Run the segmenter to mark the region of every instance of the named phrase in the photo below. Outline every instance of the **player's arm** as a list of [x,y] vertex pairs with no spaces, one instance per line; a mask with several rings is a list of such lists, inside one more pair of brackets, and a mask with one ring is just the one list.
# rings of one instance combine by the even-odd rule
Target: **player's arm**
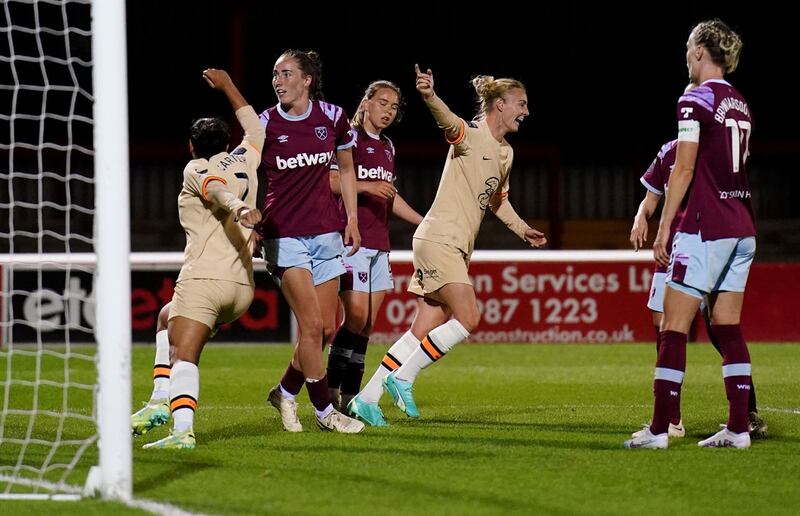
[[361,237],[358,229],[357,206],[357,184],[351,148],[341,149],[336,151],[336,159],[339,170],[339,187],[344,204],[347,217],[347,225],[345,229],[344,239],[344,243],[348,244],[352,242],[352,248],[348,256],[351,256],[357,252],[360,246]]
[[453,145],[460,143],[464,137],[466,129],[466,124],[464,120],[453,113],[445,103],[435,94],[432,70],[428,68],[426,72],[421,71],[418,64],[415,64],[416,82],[416,88],[419,93],[431,112],[439,127],[444,131],[447,142]]
[[[364,181],[356,180],[356,189],[358,194],[367,193],[385,199],[391,199],[396,193],[396,188],[390,183],[386,181]],[[341,181],[338,166],[332,165],[330,173],[330,188],[334,194],[341,195]]]
[[414,225],[419,225],[423,219],[423,217],[407,203],[403,197],[399,194],[395,194],[391,208],[392,214]]
[[662,265],[666,266],[669,262],[670,250],[665,247],[670,233],[671,226],[678,209],[692,182],[699,145],[699,142],[685,141],[678,141],[675,165],[670,176],[656,239],[654,243],[654,252],[656,260]]
[[495,194],[492,198],[489,205],[492,212],[516,235],[533,247],[538,248],[542,247],[547,244],[547,239],[542,232],[532,228],[518,215],[508,199],[508,190],[504,190]]
[[261,212],[257,209],[248,207],[237,195],[228,188],[227,179],[221,175],[211,175],[203,179],[203,183],[201,189],[201,194],[204,199],[212,203],[214,209],[222,209],[228,212],[233,212],[241,225],[248,228],[254,227],[261,219]]
[[704,97],[704,92],[713,94],[707,86],[699,86],[681,96],[678,102],[676,112],[678,123],[678,133],[675,162],[669,179],[657,235],[653,245],[654,255],[657,262],[664,266],[668,265],[671,251],[667,246],[674,218],[690,186],[693,179],[698,153],[701,131],[701,124],[710,122],[713,118],[714,114]]
[[640,248],[642,248],[648,237],[648,220],[652,217],[662,197],[652,191],[648,190],[645,196],[641,202],[634,218],[630,236],[630,241],[636,251]]
[[245,133],[243,141],[248,143],[256,150],[259,156],[262,151],[266,133],[265,129],[254,110],[248,103],[235,85],[226,71],[212,68],[204,71],[203,76],[207,83],[214,89],[225,93]]

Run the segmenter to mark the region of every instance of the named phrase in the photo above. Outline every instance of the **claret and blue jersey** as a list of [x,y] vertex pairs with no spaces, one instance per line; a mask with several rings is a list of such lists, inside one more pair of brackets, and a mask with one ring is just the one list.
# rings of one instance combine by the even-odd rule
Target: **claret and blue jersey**
[[740,93],[724,80],[709,80],[680,97],[677,107],[679,130],[679,141],[697,142],[699,146],[693,182],[681,208],[683,215],[677,231],[701,235],[703,240],[755,236],[755,230],[750,188],[747,173],[747,162],[749,154],[749,144],[753,123],[749,107]]
[[342,230],[346,226],[346,221],[330,188],[329,177],[330,165],[335,156],[336,151],[351,148],[354,144],[354,138],[345,112],[341,107],[321,101],[310,101],[307,112],[298,116],[289,115],[277,105],[262,112],[260,119],[266,130],[266,139],[261,163],[267,177],[267,191],[263,209],[264,221],[261,227],[262,238],[318,235]]

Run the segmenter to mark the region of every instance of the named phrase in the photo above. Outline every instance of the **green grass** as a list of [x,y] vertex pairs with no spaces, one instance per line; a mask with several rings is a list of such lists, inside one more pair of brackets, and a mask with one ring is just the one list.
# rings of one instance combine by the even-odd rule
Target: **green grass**
[[[412,514],[797,514],[800,509],[800,396],[796,361],[800,345],[752,345],[754,376],[762,415],[770,425],[770,436],[746,451],[698,449],[696,441],[714,433],[728,411],[717,354],[709,345],[690,345],[683,397],[683,415],[688,437],[672,441],[670,450],[622,450],[621,443],[651,416],[653,345],[586,346],[582,345],[465,345],[421,374],[414,390],[423,419],[409,421],[384,398],[382,405],[391,426],[352,436],[317,431],[306,393],[300,394],[303,434],[283,433],[277,412],[265,404],[266,391],[279,380],[290,354],[289,346],[234,346],[210,344],[202,357],[200,402],[195,423],[198,448],[193,451],[140,450],[140,445],[168,434],[164,427],[134,440],[134,490],[137,497],[174,504],[186,510],[214,514],[353,514],[357,513]],[[4,513],[102,513],[104,506],[94,500],[71,504],[2,502]],[[151,347],[134,349],[134,398],[136,405],[150,396]],[[368,378],[386,348],[374,347],[368,357]],[[16,461],[16,455],[1,445],[0,464]],[[97,456],[93,450],[85,455],[90,462]]]

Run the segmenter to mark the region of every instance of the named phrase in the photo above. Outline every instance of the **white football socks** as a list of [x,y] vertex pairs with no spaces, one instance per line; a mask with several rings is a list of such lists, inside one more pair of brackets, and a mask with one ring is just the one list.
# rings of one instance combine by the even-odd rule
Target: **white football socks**
[[157,400],[163,400],[169,398],[170,370],[170,344],[168,338],[168,330],[162,330],[156,333],[156,351],[154,364],[153,389],[150,399],[151,402]]
[[173,366],[170,381],[170,393],[171,407],[175,431],[180,432],[184,431],[193,427],[193,420],[199,394],[199,370],[196,364],[184,361],[178,361]]
[[363,402],[368,403],[378,403],[383,393],[383,380],[390,372],[395,370],[400,367],[417,348],[421,342],[410,331],[406,331],[390,348],[370,380],[358,395]]
[[442,358],[455,345],[469,337],[469,332],[456,319],[452,319],[446,323],[431,330],[412,354],[395,373],[395,377],[401,380],[413,382],[420,371]]

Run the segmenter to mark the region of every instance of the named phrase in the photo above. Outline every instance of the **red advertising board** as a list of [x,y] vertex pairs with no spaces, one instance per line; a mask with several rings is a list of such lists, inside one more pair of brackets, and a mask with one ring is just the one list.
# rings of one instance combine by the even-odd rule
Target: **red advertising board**
[[[531,252],[497,251],[479,251],[474,254],[470,270],[482,316],[480,325],[470,338],[472,342],[555,343],[652,342],[654,338],[650,312],[646,307],[653,265],[647,254],[622,251],[574,252],[544,251],[530,262]],[[0,345],[12,329],[15,342],[64,342],[67,337],[74,342],[93,341],[94,316],[91,274],[75,271],[67,282],[63,270],[49,270],[39,273],[34,269],[4,267],[0,262],[0,284],[5,289],[14,284],[14,291],[4,291],[0,299]],[[762,342],[800,342],[800,326],[795,323],[793,311],[794,295],[800,291],[800,264],[756,263],[751,270],[746,293],[742,324],[747,340]],[[180,252],[138,256],[132,276],[132,328],[134,340],[152,341],[158,309],[171,297],[174,278],[182,258]],[[224,327],[215,341],[286,342],[292,340],[288,306],[259,263],[256,269],[256,298],[248,313],[235,324]],[[409,251],[393,253],[394,289],[386,297],[376,322],[372,342],[392,342],[409,328],[416,311],[416,299],[405,291],[413,276]],[[703,324],[697,321],[691,339],[706,340]]]
[[[469,339],[474,342],[556,343],[577,342],[599,343],[608,342],[645,342],[655,340],[650,311],[646,307],[653,267],[649,262],[518,262],[481,262],[471,264],[470,271],[482,316],[480,325]],[[743,322],[746,339],[754,341],[800,341],[800,329],[788,315],[787,308],[791,302],[793,293],[800,291],[800,264],[755,264],[752,270],[745,299]],[[392,342],[410,327],[416,308],[415,298],[406,291],[412,272],[412,264],[395,262],[392,266],[395,284],[394,290],[387,295],[375,326],[373,342]],[[705,330],[697,330],[698,337],[705,338]]]
[[[44,342],[58,344],[66,342],[94,343],[95,311],[92,273],[85,271],[70,271],[54,268],[43,270],[29,268],[5,269],[0,264],[0,280],[5,279],[4,284],[12,284],[15,288],[0,297],[0,348],[13,337],[15,343],[29,343]],[[233,323],[221,326],[214,342],[287,342],[292,339],[288,304],[262,267],[255,274],[257,285],[252,302],[247,312]],[[131,274],[131,327],[133,342],[154,342],[156,323],[160,308],[172,299],[177,269],[173,268],[155,267],[133,270]]]
[[[767,263],[763,264],[755,263],[751,269],[745,295],[742,317],[742,326],[746,340],[765,342],[800,342],[800,327],[797,323],[795,309],[796,296],[800,290],[800,263]],[[697,332],[705,339],[705,331],[704,327]]]

